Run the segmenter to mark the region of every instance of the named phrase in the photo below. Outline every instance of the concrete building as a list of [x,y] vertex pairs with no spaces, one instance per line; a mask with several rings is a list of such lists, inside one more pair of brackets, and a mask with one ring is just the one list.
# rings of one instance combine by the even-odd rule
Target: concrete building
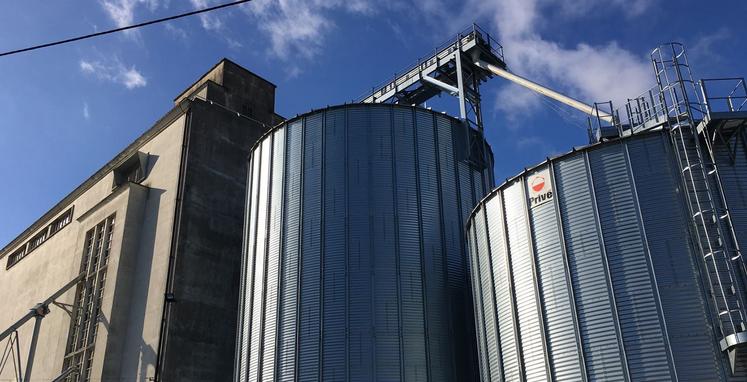
[[[165,381],[202,380],[230,380],[233,369],[246,168],[246,157],[257,138],[283,119],[274,113],[274,85],[225,58],[175,99],[175,106],[152,127],[57,204],[0,251],[0,259],[5,265],[0,271],[0,332],[11,326],[32,309],[82,273],[82,280],[56,299],[41,322],[31,375],[32,380],[51,380],[70,370],[69,380]],[[15,378],[19,358],[25,371],[34,328],[30,320],[0,343],[4,347],[9,342],[15,350],[0,373],[0,381]]]

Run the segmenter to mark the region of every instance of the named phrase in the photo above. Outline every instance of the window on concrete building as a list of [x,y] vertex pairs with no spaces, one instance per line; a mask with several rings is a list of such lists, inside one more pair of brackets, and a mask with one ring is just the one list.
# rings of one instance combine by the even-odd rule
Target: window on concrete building
[[113,188],[118,187],[128,182],[139,183],[145,179],[146,175],[146,169],[148,158],[148,154],[140,152],[137,152],[126,160],[116,168],[114,170],[114,181]]
[[57,218],[50,224],[50,236],[58,232],[72,221],[73,213],[73,208],[70,208]]
[[48,239],[70,223],[72,221],[73,213],[73,208],[71,207],[34,236],[20,248],[11,254],[8,258],[6,269],[8,269],[17,263],[27,255],[40,246]]
[[30,252],[41,245],[48,237],[49,233],[49,227],[45,227],[45,228],[30,239],[28,243],[28,252]]
[[63,372],[75,367],[78,373],[73,373],[65,380],[69,382],[79,382],[91,380],[91,368],[94,355],[94,346],[97,333],[104,287],[106,278],[106,268],[111,248],[115,216],[111,215],[86,233],[84,245],[84,251],[81,262],[81,273],[85,273],[84,281],[78,286],[73,307],[72,321],[63,365]]
[[8,256],[7,265],[6,264],[6,269],[8,269],[14,265],[24,257],[25,257],[26,253],[26,243],[19,248]]

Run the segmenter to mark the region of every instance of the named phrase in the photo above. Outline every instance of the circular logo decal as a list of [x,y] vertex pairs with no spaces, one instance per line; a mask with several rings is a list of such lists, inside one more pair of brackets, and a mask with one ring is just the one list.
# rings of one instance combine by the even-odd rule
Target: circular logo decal
[[540,176],[536,176],[532,181],[531,183],[531,187],[534,192],[539,192],[543,189],[545,185],[545,181],[544,177]]

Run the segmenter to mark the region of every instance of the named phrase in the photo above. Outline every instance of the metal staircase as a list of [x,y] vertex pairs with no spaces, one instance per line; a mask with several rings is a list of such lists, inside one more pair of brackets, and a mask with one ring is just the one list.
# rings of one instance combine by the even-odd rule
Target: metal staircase
[[[724,194],[718,168],[716,164],[711,141],[700,134],[709,130],[703,125],[709,120],[708,110],[700,100],[698,85],[693,79],[683,45],[671,42],[652,51],[651,58],[658,86],[658,98],[651,92],[651,104],[659,105],[657,110],[650,109],[649,115],[667,124],[682,177],[688,209],[692,220],[694,239],[702,259],[703,275],[717,327],[717,335],[721,350],[728,352],[733,373],[738,349],[747,344],[747,323],[745,319],[745,308],[744,281],[747,274]],[[642,126],[653,118],[642,119]]]

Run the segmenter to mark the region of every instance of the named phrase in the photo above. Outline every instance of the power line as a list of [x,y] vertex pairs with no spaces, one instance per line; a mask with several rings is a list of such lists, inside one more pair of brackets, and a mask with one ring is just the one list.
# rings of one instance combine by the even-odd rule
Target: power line
[[153,20],[132,25],[95,33],[57,41],[34,46],[0,53],[0,57],[26,52],[39,49],[87,39],[118,32],[129,30],[167,21],[173,20],[216,10],[249,2],[250,0],[241,0],[193,11]]

